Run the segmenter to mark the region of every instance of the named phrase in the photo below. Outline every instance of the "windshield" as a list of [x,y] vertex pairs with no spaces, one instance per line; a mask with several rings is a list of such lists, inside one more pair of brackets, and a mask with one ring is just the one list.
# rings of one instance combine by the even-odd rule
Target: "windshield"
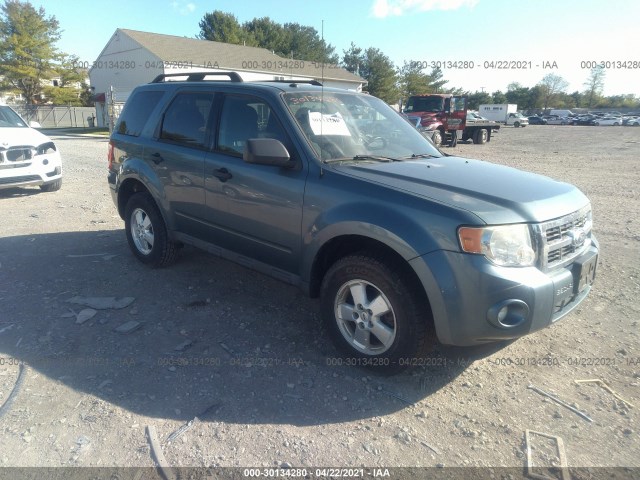
[[443,101],[443,97],[432,96],[427,97],[409,97],[406,105],[404,111],[405,113],[416,112],[440,112],[444,110]]
[[326,92],[321,94],[313,93],[291,93],[283,95],[285,102],[316,153],[321,160],[346,159],[360,160],[367,159],[376,159],[397,160],[423,155],[439,157],[443,155],[398,113],[378,98],[365,94]]
[[27,126],[23,119],[8,106],[0,106],[0,128],[4,128],[27,127]]

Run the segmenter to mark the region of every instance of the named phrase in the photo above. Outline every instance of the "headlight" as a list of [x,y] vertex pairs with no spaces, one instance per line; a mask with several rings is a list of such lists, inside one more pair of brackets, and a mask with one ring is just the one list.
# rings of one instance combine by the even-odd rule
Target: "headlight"
[[476,227],[459,227],[458,234],[461,247],[464,252],[483,255],[494,264],[501,266],[531,266],[535,264],[536,254],[532,247],[531,235],[529,226],[524,224],[515,225]]
[[52,142],[48,142],[38,146],[36,150],[37,154],[39,155],[56,152],[56,149],[55,144]]

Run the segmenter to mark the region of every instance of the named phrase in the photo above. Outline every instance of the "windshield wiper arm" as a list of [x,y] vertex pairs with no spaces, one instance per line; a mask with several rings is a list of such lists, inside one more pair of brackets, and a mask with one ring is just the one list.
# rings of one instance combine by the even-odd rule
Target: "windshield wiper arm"
[[400,159],[390,157],[373,155],[355,155],[352,160],[371,160],[382,161],[386,162],[401,161]]
[[413,154],[404,158],[440,158],[434,155],[425,153],[423,154]]

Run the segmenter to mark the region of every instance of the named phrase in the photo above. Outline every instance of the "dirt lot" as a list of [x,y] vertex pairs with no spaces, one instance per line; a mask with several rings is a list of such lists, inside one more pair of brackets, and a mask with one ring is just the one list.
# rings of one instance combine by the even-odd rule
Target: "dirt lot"
[[[487,145],[458,144],[457,153],[538,172],[579,186],[591,199],[601,252],[595,288],[581,307],[553,327],[511,343],[468,349],[439,346],[423,365],[393,377],[380,377],[360,368],[333,365],[334,350],[320,326],[317,303],[294,288],[191,248],[184,248],[175,267],[151,271],[133,258],[106,185],[106,139],[71,136],[56,137],[65,165],[63,189],[56,193],[40,193],[38,188],[0,190],[0,406],[0,465],[6,467],[45,466],[154,467],[145,427],[153,426],[170,467],[306,467],[316,476],[315,467],[369,467],[423,467],[468,477],[470,472],[447,467],[514,467],[514,471],[480,470],[486,475],[520,477],[525,463],[525,428],[561,437],[573,478],[594,478],[600,475],[640,475],[640,470],[608,469],[577,470],[581,467],[640,467],[639,420],[640,350],[638,332],[640,285],[640,128],[531,126],[524,129],[505,128]],[[88,307],[68,302],[75,297],[134,297],[127,307],[101,309],[90,319],[73,315]],[[533,455],[538,466],[559,463],[552,441],[535,435]],[[528,388],[531,383],[593,418],[592,422]],[[630,406],[597,384],[575,384],[582,379],[602,379]],[[130,321],[140,322],[136,330],[123,334],[114,329]],[[187,430],[168,441],[168,436],[189,422]]]

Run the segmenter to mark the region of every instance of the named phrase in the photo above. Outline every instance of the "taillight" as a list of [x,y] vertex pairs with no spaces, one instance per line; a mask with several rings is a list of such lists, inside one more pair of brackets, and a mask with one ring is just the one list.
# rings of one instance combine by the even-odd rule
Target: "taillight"
[[113,166],[114,158],[114,146],[112,141],[110,141],[108,145],[108,169],[111,170]]

